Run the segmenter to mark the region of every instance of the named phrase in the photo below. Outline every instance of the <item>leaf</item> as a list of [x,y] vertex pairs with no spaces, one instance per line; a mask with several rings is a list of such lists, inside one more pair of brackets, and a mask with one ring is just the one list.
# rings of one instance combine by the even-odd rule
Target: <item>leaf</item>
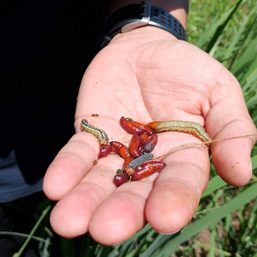
[[253,156],[251,160],[252,162],[252,168],[253,170],[257,168],[257,155]]
[[242,2],[244,0],[239,0],[231,9],[226,12],[223,13],[221,17],[216,17],[218,18],[214,19],[212,23],[203,34],[199,36],[199,41],[196,43],[199,47],[207,52],[211,52],[210,51],[221,35],[228,23],[232,18],[234,14]]
[[257,197],[257,183],[254,183],[244,190],[242,191],[236,196],[220,207],[215,209],[211,212],[200,218],[196,220],[190,224],[179,233],[176,235],[171,236],[159,235],[153,243],[140,257],[167,257],[174,253],[180,245],[197,234],[203,229],[208,227],[216,223],[227,215],[240,208],[251,201]]
[[231,67],[231,71],[235,76],[239,76],[240,73],[246,71],[248,67],[247,66],[256,60],[257,48],[257,38],[253,40],[252,40],[248,46],[246,47],[244,52],[239,56],[238,56],[236,61]]
[[226,49],[224,59],[228,59],[228,58],[232,57],[232,61],[230,62],[229,69],[230,70],[232,66],[237,60],[238,56],[242,50],[243,49],[247,48],[249,44],[249,41],[251,41],[251,34],[252,32],[255,28],[257,16],[257,8],[256,4],[254,9],[253,7],[249,14],[245,16],[244,13],[242,19],[244,19],[244,21],[243,22],[239,21],[238,24],[237,28],[235,32],[236,36],[235,34],[231,39],[231,43],[230,41]]
[[215,191],[227,185],[227,183],[223,180],[218,175],[214,177],[213,177],[208,184],[208,186],[204,192],[202,196],[202,199],[207,197],[209,196]]

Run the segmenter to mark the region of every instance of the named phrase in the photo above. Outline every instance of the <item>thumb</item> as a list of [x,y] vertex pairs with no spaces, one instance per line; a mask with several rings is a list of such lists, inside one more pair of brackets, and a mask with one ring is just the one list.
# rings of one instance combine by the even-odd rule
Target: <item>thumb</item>
[[224,69],[213,87],[212,90],[210,99],[211,109],[207,116],[206,122],[208,131],[214,140],[214,142],[211,147],[213,162],[220,176],[227,182],[233,185],[240,186],[244,185],[250,181],[252,175],[251,158],[251,151],[256,141],[256,128],[247,110],[240,85],[234,76],[226,70]]

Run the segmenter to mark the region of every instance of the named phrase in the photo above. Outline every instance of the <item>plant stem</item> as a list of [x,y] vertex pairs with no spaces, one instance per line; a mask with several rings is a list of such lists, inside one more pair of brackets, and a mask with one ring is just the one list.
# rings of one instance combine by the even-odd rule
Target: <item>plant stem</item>
[[35,224],[27,238],[21,247],[18,252],[14,253],[15,254],[11,257],[21,257],[22,254],[26,247],[29,243],[31,239],[32,239],[35,232],[39,226],[46,216],[50,210],[51,209],[51,205],[48,206],[43,210],[41,215],[38,220]]

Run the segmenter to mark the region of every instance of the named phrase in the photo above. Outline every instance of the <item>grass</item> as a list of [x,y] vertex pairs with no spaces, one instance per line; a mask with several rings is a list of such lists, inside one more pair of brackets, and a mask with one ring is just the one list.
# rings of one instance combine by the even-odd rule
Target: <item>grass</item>
[[[51,257],[51,243],[57,243],[62,257],[89,257],[93,256],[102,257],[151,257],[206,256],[211,257],[218,256],[222,257],[231,256],[241,257],[246,256],[257,256],[257,153],[256,146],[252,153],[253,175],[251,182],[246,187],[238,188],[230,186],[220,179],[216,174],[215,168],[211,166],[211,175],[209,185],[203,195],[197,211],[191,223],[179,233],[171,236],[158,235],[148,224],[132,238],[120,245],[113,247],[107,247],[99,244],[86,235],[77,239],[64,239],[54,234],[48,225],[49,202],[42,203],[44,207],[38,222],[27,238],[22,249],[13,256],[17,257],[22,256],[23,248],[32,240],[38,240],[41,257]],[[241,84],[249,112],[256,125],[257,123],[257,21],[257,5],[255,0],[242,1],[213,0],[192,0],[188,20],[188,40],[207,52],[218,60],[234,74]]]

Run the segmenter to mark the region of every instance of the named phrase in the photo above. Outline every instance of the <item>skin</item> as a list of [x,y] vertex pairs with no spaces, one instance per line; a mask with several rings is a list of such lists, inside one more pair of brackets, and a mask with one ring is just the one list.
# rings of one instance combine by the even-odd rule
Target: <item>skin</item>
[[[210,163],[208,150],[204,148],[189,148],[170,154],[168,152],[179,145],[189,143],[200,143],[200,140],[191,135],[175,132],[158,133],[158,143],[152,153],[156,156],[167,154],[163,160],[167,165],[160,174],[154,174],[142,180],[126,183],[117,189],[113,182],[113,178],[117,169],[122,167],[123,159],[116,155],[110,155],[101,159],[93,167],[93,161],[97,158],[99,147],[97,140],[91,135],[80,131],[80,122],[83,118],[106,131],[110,139],[119,141],[127,144],[131,138],[119,125],[121,115],[145,123],[155,120],[186,120],[196,122],[204,126],[212,139],[256,133],[256,129],[248,113],[238,81],[218,62],[201,50],[189,43],[177,40],[170,34],[154,27],[144,27],[115,37],[94,59],[86,71],[80,87],[75,118],[75,127],[77,132],[60,151],[49,167],[45,175],[43,188],[46,196],[58,202],[52,210],[50,219],[53,229],[63,237],[74,237],[88,232],[97,241],[106,245],[118,244],[131,237],[148,222],[158,232],[167,234],[177,232],[189,223],[197,207],[202,194],[208,183]],[[210,147],[214,164],[220,176],[231,185],[242,186],[248,183],[252,175],[250,158],[251,150],[255,142],[254,136],[214,143]],[[100,117],[92,117],[91,113],[97,113]]]

